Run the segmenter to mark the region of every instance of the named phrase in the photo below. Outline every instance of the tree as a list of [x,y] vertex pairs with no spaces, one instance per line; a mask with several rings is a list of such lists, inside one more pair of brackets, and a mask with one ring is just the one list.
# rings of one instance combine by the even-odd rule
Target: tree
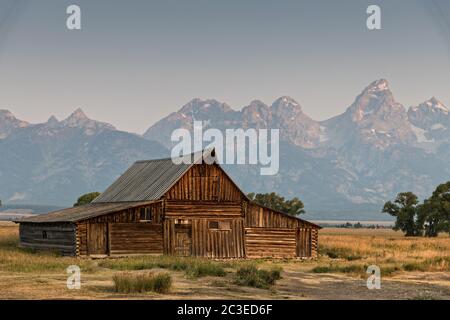
[[248,196],[251,200],[263,206],[279,211],[284,212],[290,215],[295,216],[305,213],[304,209],[304,205],[302,201],[295,197],[290,200],[285,200],[285,198],[279,195],[274,192],[270,193],[262,194],[249,193]]
[[75,207],[91,203],[92,201],[100,195],[100,192],[92,192],[83,195],[79,197],[77,201],[74,205],[74,207]]
[[450,235],[450,180],[449,182],[439,185],[433,193],[431,197],[425,200],[423,205],[419,208],[419,219],[423,226],[425,231],[425,235],[429,237],[436,237],[441,232],[448,232]]
[[395,223],[394,230],[402,230],[406,236],[418,236],[422,235],[422,225],[418,215],[419,208],[418,207],[419,202],[417,196],[411,192],[406,192],[402,193],[399,193],[394,201],[394,202],[389,201],[385,203],[382,212],[390,214],[392,216],[396,217],[396,221]]

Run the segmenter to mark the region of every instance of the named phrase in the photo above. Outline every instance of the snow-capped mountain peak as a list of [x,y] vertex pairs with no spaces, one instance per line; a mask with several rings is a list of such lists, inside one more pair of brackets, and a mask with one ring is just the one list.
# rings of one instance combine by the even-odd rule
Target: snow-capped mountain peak
[[382,92],[387,90],[391,90],[389,88],[389,82],[385,79],[380,79],[371,83],[365,90],[366,92],[371,93]]
[[180,112],[181,112],[187,115],[187,114],[191,113],[195,114],[195,113],[208,111],[213,112],[221,111],[225,112],[232,111],[231,107],[224,103],[222,103],[214,99],[208,99],[204,100],[199,98],[195,98],[183,106],[180,110]]
[[405,113],[404,107],[400,104],[396,102],[392,93],[389,88],[388,82],[384,79],[380,79],[369,84],[356,99],[354,103],[349,107],[346,113],[351,117],[353,122],[359,122],[368,120],[372,121],[376,119],[387,120],[386,115],[394,113],[398,115]]
[[432,98],[426,101],[425,104],[426,106],[436,112],[442,112],[446,114],[450,113],[449,112],[449,110],[444,104],[434,97],[432,97]]
[[[91,135],[95,132],[99,130],[107,129],[111,130],[115,130],[115,127],[108,123],[101,122],[93,120],[87,117],[81,108],[78,108],[66,119],[58,123],[59,126],[69,128],[84,128],[87,135]],[[52,123],[56,124],[53,120]]]
[[[450,129],[450,111],[444,104],[434,97],[416,106],[410,107],[408,111],[408,118],[410,122],[415,130],[423,133],[422,136],[426,137],[428,141],[434,142],[434,150],[443,142],[450,141],[449,135]],[[425,139],[417,139],[421,141]]]
[[279,98],[272,103],[272,108],[279,109],[288,107],[289,108],[294,109],[292,108],[297,108],[301,109],[300,104],[292,98],[288,96],[283,96]]

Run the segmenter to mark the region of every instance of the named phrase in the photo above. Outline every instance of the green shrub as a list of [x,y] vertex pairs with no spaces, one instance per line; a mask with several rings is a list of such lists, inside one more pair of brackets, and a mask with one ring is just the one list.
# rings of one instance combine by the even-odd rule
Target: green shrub
[[327,266],[318,266],[314,267],[311,271],[314,273],[327,273],[331,272],[331,268]]
[[365,268],[367,268],[363,265],[356,264],[344,265],[334,265],[332,264],[328,266],[317,266],[312,269],[311,272],[316,273],[331,273],[335,272],[344,273],[358,273],[365,272]]
[[157,292],[158,293],[166,293],[171,289],[172,285],[172,279],[169,273],[161,273],[156,275],[155,275],[153,279],[153,291]]
[[276,281],[281,279],[281,275],[282,269],[281,267],[276,267],[268,271],[264,270],[259,270],[262,271],[262,275],[266,282],[270,285],[274,285]]
[[236,284],[247,286],[259,288],[267,288],[270,286],[275,284],[276,280],[281,279],[281,268],[275,268],[271,270],[267,270],[259,269],[254,265],[250,265],[248,266],[244,266],[238,269],[236,275]]
[[152,292],[165,293],[169,291],[172,285],[172,278],[168,273],[164,273],[155,275],[152,273],[137,274],[137,275],[129,273],[123,273],[121,274],[117,274],[113,276],[114,288],[115,292],[126,293],[135,293]]
[[384,276],[392,275],[393,274],[401,270],[402,269],[395,265],[393,266],[385,266],[381,267],[381,274]]
[[418,263],[405,263],[407,264],[403,264],[402,267],[405,271],[425,271],[425,265]]
[[226,275],[224,268],[220,265],[216,263],[208,261],[204,262],[200,262],[191,264],[188,269],[188,274],[191,276],[196,277],[211,276],[215,276],[222,277]]

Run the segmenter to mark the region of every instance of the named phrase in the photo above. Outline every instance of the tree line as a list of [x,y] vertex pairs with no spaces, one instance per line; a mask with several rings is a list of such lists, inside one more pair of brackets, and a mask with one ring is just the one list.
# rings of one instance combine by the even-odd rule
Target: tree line
[[431,196],[421,203],[416,195],[411,192],[403,192],[398,194],[394,201],[390,201],[386,202],[382,210],[383,213],[387,213],[396,218],[394,230],[400,230],[405,232],[405,236],[417,236],[436,237],[440,232],[450,233],[450,181],[438,186]]
[[293,216],[297,216],[305,213],[304,206],[303,202],[299,198],[295,197],[287,201],[285,198],[274,192],[270,193],[250,193],[247,195],[249,199],[260,205],[270,208],[274,210],[283,212]]

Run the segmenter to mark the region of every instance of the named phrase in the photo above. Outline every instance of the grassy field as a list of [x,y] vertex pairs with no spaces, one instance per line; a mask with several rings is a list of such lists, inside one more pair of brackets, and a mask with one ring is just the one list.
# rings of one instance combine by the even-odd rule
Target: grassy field
[[[34,252],[18,248],[18,227],[10,223],[0,223],[0,299],[201,299],[411,299],[450,299],[450,239],[447,235],[435,239],[419,238],[406,238],[400,233],[387,229],[321,229],[319,239],[321,256],[316,260],[272,260],[268,259],[215,261],[204,259],[161,256],[144,256],[114,259],[91,260],[63,257],[50,253]],[[380,266],[382,274],[382,290],[368,290],[366,286],[366,268],[373,264]],[[66,268],[71,265],[78,265],[81,269],[82,286],[80,290],[68,290],[66,284],[67,277]],[[147,285],[138,283],[147,280],[149,289],[155,287],[154,279],[167,282],[163,290],[143,290]],[[126,289],[119,291],[118,284]],[[138,286],[137,290],[130,289]]]
[[314,272],[362,272],[367,269],[367,265],[379,265],[383,276],[404,271],[439,272],[450,272],[450,239],[447,234],[436,238],[418,238],[404,237],[401,232],[395,232],[389,229],[324,229],[320,236],[320,252],[332,260],[313,268]]

